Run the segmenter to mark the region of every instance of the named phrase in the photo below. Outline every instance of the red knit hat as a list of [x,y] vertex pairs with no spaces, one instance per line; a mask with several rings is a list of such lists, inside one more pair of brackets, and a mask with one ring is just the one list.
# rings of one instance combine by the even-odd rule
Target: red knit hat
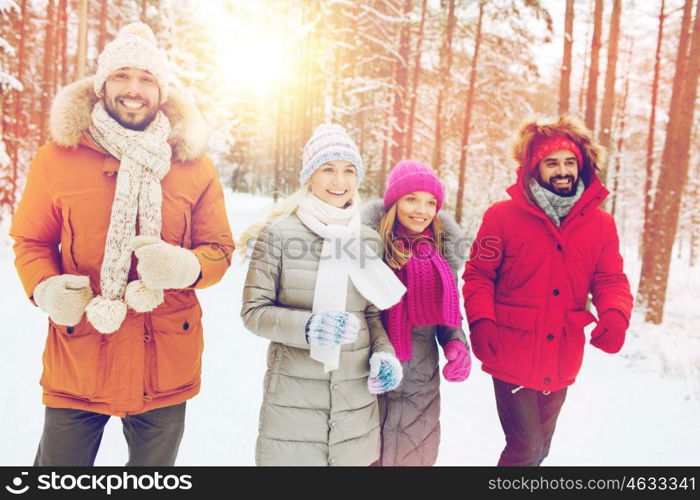
[[532,157],[530,163],[530,170],[536,168],[540,161],[551,153],[562,150],[571,151],[576,157],[579,169],[581,168],[583,161],[580,149],[572,140],[565,136],[541,136],[535,140],[532,149]]
[[384,195],[384,206],[387,210],[396,200],[409,193],[419,191],[425,191],[431,193],[437,199],[437,211],[439,211],[444,201],[444,195],[441,181],[431,167],[414,160],[405,160],[400,162],[394,167],[390,173],[386,189]]

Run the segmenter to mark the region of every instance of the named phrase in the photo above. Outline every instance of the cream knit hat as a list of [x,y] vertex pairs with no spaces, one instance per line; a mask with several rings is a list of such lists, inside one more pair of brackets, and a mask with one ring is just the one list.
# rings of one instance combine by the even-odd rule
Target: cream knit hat
[[98,67],[93,82],[94,93],[102,98],[104,82],[111,73],[122,68],[130,67],[144,70],[150,72],[157,80],[160,90],[160,102],[163,103],[167,98],[169,78],[169,67],[167,57],[163,51],[158,48],[155,35],[148,25],[140,22],[134,22],[123,27],[113,41],[108,44],[98,58]]
[[335,160],[346,160],[355,166],[359,185],[364,176],[364,166],[357,146],[344,128],[337,124],[321,124],[313,131],[312,136],[306,144],[303,151],[302,166],[300,174],[300,184],[306,184],[313,173],[325,163]]

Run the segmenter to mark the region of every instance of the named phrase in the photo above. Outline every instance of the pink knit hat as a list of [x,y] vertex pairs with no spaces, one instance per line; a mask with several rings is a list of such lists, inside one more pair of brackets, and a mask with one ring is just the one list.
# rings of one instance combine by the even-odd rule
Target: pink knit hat
[[409,193],[419,191],[425,191],[431,193],[437,200],[437,211],[439,211],[444,201],[444,195],[441,181],[431,167],[414,160],[405,160],[400,162],[394,167],[390,173],[387,186],[384,195],[384,206],[387,210],[396,200]]

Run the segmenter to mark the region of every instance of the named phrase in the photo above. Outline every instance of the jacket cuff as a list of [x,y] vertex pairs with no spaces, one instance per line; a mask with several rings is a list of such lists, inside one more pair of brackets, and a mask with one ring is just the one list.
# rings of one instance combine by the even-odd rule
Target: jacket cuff
[[199,278],[188,288],[201,289],[206,288],[219,282],[231,264],[231,256],[225,254],[222,249],[214,245],[204,245],[191,250],[197,258],[201,268]]

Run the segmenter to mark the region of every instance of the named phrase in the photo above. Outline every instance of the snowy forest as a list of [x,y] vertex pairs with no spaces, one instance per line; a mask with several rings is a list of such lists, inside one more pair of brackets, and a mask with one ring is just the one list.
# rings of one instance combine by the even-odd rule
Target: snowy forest
[[662,323],[671,266],[695,267],[700,253],[700,113],[695,113],[700,59],[700,2],[696,0],[482,0],[374,0],[355,2],[346,0],[184,1],[164,0],[0,0],[0,218],[10,218],[21,194],[28,165],[37,148],[47,141],[47,117],[53,96],[60,87],[95,71],[97,55],[125,23],[141,19],[153,28],[176,73],[177,85],[193,96],[210,125],[210,150],[223,182],[235,190],[276,197],[295,189],[303,145],[316,125],[327,120],[343,124],[356,140],[369,170],[362,194],[368,198],[382,193],[387,172],[399,159],[412,157],[432,164],[447,186],[446,203],[468,234],[474,234],[486,207],[505,196],[504,189],[514,181],[516,166],[510,156],[511,141],[520,124],[534,116],[569,112],[582,118],[610,153],[603,179],[612,194],[606,208],[615,215],[623,247],[636,249],[640,270],[629,277],[638,286],[637,303],[648,323]]

